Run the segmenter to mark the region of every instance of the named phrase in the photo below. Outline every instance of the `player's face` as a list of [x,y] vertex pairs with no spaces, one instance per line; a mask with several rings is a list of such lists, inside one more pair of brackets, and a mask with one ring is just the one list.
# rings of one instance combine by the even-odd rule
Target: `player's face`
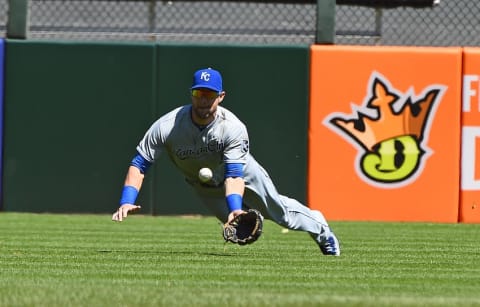
[[223,92],[218,93],[218,92],[207,89],[193,89],[192,92],[192,118],[194,122],[201,125],[205,125],[210,123],[215,117],[218,105],[223,100],[225,93]]

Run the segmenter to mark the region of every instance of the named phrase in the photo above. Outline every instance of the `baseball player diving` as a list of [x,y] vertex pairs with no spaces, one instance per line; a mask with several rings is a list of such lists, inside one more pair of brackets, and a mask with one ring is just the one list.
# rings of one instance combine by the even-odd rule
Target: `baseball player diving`
[[[151,165],[162,153],[166,153],[185,178],[208,209],[223,223],[228,223],[240,214],[250,209],[258,210],[264,217],[288,229],[308,232],[324,255],[340,256],[339,242],[321,212],[310,209],[296,200],[278,193],[269,175],[249,152],[249,139],[246,127],[234,114],[220,105],[226,94],[223,88],[221,74],[213,69],[207,68],[195,71],[191,88],[191,104],[181,106],[160,117],[147,131],[136,148],[136,153],[131,162],[127,172],[118,210],[112,215],[112,220],[121,222],[129,213],[141,209],[135,203],[145,175]],[[200,181],[198,177],[199,170],[206,167],[211,168],[213,177],[207,182]]]

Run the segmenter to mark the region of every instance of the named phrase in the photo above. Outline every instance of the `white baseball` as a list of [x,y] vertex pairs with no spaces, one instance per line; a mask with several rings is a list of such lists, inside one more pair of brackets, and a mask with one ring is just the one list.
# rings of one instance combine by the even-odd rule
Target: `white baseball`
[[205,183],[211,180],[213,176],[212,170],[209,168],[201,168],[199,171],[198,176],[200,180],[201,181]]

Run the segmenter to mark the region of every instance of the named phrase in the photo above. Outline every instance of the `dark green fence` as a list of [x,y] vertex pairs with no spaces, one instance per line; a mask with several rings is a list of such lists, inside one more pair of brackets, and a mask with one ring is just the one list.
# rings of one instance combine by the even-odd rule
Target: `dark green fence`
[[[6,45],[4,195],[3,202],[5,211],[54,212],[113,212],[117,205],[125,173],[140,138],[153,121],[162,114],[177,106],[190,103],[189,88],[193,71],[199,68],[210,66],[222,70],[227,97],[222,104],[237,114],[248,125],[252,152],[271,174],[281,193],[305,200],[306,195],[307,113],[308,107],[309,47],[275,47],[196,45],[123,44],[21,41],[9,40]],[[138,202],[144,207],[143,213],[166,214],[192,214],[207,213],[164,155],[149,172]]]

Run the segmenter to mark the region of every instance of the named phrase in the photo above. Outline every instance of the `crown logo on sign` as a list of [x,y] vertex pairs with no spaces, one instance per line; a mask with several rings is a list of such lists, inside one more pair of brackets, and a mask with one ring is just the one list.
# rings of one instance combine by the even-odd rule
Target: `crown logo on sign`
[[[407,97],[405,101],[398,110],[395,110],[395,105],[401,97],[395,93],[389,90],[388,86],[380,78],[375,77],[371,83],[371,96],[368,101],[364,113],[357,111],[357,117],[352,118],[348,118],[337,116],[330,118],[329,122],[342,130],[352,137],[358,143],[368,151],[374,151],[374,146],[386,140],[401,136],[409,135],[415,138],[419,144],[422,140],[424,131],[429,114],[441,91],[438,88],[429,90],[416,101],[412,101],[412,97]],[[376,115],[367,115],[371,111],[376,111]]]

